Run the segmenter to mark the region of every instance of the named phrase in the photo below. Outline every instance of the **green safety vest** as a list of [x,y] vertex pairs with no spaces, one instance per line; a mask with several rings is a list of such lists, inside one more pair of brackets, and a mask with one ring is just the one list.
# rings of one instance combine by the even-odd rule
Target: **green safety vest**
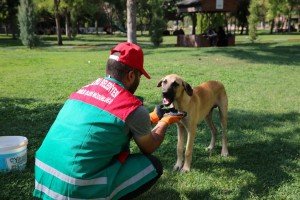
[[152,179],[157,176],[156,170],[150,161],[143,154],[133,154],[126,157],[129,147],[130,139],[129,134],[125,132],[125,121],[129,114],[143,103],[128,91],[118,81],[108,78],[99,78],[94,82],[73,93],[64,105],[50,129],[46,137],[41,146],[36,153],[35,170],[35,188],[33,196],[45,199],[117,199],[135,190]]

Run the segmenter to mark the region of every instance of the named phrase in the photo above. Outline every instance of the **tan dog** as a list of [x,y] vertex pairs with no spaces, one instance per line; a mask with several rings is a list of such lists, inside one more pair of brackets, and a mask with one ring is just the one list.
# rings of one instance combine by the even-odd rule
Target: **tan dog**
[[[178,138],[177,149],[177,161],[174,167],[174,170],[185,172],[190,171],[192,158],[193,146],[197,130],[197,126],[204,118],[211,131],[212,136],[210,144],[206,149],[210,151],[214,148],[217,134],[217,130],[212,119],[213,108],[218,107],[219,109],[222,128],[222,148],[221,155],[226,156],[228,155],[226,131],[227,125],[227,117],[228,101],[225,89],[222,83],[217,81],[207,81],[198,86],[193,88],[179,76],[174,73],[163,78],[158,82],[157,87],[162,87],[163,104],[166,106],[172,106],[180,112],[187,111],[187,117],[182,119],[177,125]],[[184,140],[187,132],[187,141],[185,153],[185,160],[183,156],[184,144]]]

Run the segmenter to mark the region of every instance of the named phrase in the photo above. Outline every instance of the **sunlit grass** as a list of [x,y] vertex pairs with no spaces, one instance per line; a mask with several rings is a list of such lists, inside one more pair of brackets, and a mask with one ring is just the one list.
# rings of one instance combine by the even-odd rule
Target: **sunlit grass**
[[[161,103],[160,89],[156,87],[157,82],[166,74],[177,73],[193,86],[210,79],[222,81],[226,87],[229,99],[228,145],[230,155],[227,159],[220,157],[221,146],[220,139],[211,157],[203,149],[209,144],[210,134],[204,123],[199,125],[194,147],[192,171],[186,175],[171,171],[176,160],[176,145],[177,139],[175,126],[169,127],[164,143],[154,154],[161,159],[164,166],[164,174],[153,188],[138,199],[172,200],[183,199],[189,200],[208,199],[297,199],[300,195],[300,98],[300,34],[283,35],[259,35],[259,41],[253,44],[246,40],[245,36],[237,36],[236,46],[220,48],[196,48],[176,47],[176,37],[171,36],[165,37],[161,47],[155,49],[147,37],[138,37],[138,42],[143,48],[145,55],[145,67],[151,76],[150,80],[143,77],[136,94],[144,97],[144,104],[151,111],[156,104]],[[56,45],[56,39],[53,35],[43,39],[43,46],[30,50],[22,46],[20,42],[9,39],[5,35],[0,35],[0,135],[24,135],[29,139],[28,152],[28,164],[26,170],[21,173],[0,174],[0,199],[30,199],[34,185],[34,153],[40,145],[63,104],[70,94],[105,73],[105,67],[110,48],[119,42],[127,40],[123,35],[106,36],[80,35],[74,41],[64,38],[64,45],[60,47]],[[132,151],[136,152],[138,148],[132,143]],[[218,120],[217,114],[214,120]]]

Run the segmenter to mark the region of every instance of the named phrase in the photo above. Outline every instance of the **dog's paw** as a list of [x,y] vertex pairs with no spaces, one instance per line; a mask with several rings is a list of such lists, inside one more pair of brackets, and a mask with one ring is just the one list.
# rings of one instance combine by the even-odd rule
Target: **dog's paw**
[[182,173],[186,173],[190,172],[190,168],[189,167],[185,167],[185,166],[179,171]]
[[173,168],[174,171],[180,171],[181,170],[183,166],[183,162],[177,161]]
[[182,167],[182,166],[175,165],[173,168],[174,171],[180,171]]
[[206,150],[204,151],[210,151],[211,152],[212,151],[214,147],[210,145],[204,149]]
[[228,151],[223,150],[225,151],[223,151],[222,149],[221,156],[225,157],[229,156],[229,155]]

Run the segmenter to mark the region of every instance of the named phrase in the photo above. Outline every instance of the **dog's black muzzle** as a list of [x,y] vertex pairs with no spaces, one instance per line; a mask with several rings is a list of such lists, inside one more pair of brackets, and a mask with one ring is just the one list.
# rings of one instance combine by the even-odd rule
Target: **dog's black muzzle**
[[176,88],[177,88],[179,84],[178,83],[174,81],[167,90],[165,90],[163,89],[162,93],[163,103],[165,106],[169,106],[174,101],[176,93]]
[[165,106],[169,106],[172,102],[173,103],[175,97],[175,93],[174,93],[173,89],[169,89],[168,91],[164,92],[162,92],[163,103]]

